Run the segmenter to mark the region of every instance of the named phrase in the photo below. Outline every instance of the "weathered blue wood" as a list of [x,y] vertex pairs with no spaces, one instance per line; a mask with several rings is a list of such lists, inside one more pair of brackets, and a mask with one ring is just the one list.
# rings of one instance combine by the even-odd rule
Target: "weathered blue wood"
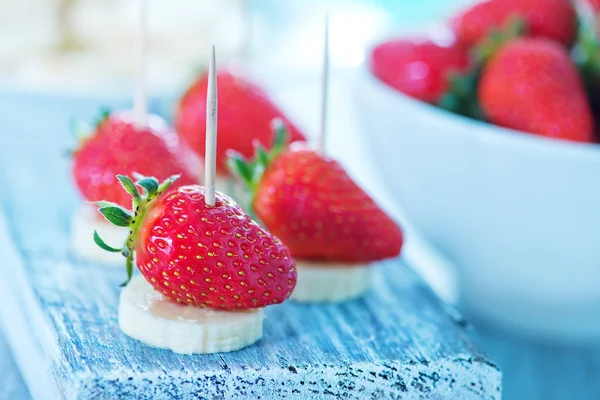
[[498,399],[500,395],[500,372],[471,345],[460,321],[445,312],[443,304],[417,276],[401,262],[389,262],[379,268],[373,292],[364,299],[337,306],[306,306],[290,303],[268,308],[263,341],[236,353],[202,356],[183,356],[147,347],[124,336],[117,327],[118,285],[124,277],[124,270],[113,271],[79,260],[69,248],[68,221],[78,201],[69,182],[69,160],[61,155],[69,144],[66,133],[48,129],[45,120],[28,124],[39,129],[23,130],[19,120],[11,127],[8,114],[2,127],[13,134],[0,136],[0,208],[5,216],[0,219],[0,277],[11,277],[0,281],[0,312],[5,320],[9,339],[34,399],[75,398],[170,398],[342,398],[367,399],[371,398]]
[[5,339],[2,331],[0,331],[0,400],[28,400],[31,398],[15,362],[11,351]]

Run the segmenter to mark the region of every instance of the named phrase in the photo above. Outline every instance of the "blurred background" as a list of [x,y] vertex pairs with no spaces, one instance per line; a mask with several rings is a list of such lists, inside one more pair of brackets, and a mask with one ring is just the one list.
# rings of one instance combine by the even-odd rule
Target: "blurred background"
[[[356,66],[363,60],[365,45],[390,30],[423,31],[432,22],[449,14],[465,0],[444,1],[432,0],[417,3],[400,0],[347,0],[307,1],[247,0],[200,1],[182,0],[164,1],[154,0],[149,10],[150,40],[150,80],[156,88],[166,89],[197,72],[205,63],[208,45],[216,43],[220,60],[241,56],[248,57],[259,67],[293,68],[293,72],[317,68],[320,63],[320,53],[315,50],[322,38],[322,16],[325,11],[330,13],[334,29],[331,36],[333,64],[337,66]],[[137,2],[130,0],[26,0],[16,1],[0,1],[0,34],[5,39],[0,42],[0,77],[5,82],[39,89],[49,87],[62,89],[101,88],[108,84],[117,87],[128,80],[135,64],[131,58],[137,32]]]
[[[582,222],[595,223],[599,217],[587,207],[599,194],[592,189],[600,161],[596,144],[578,146],[493,132],[488,139],[461,133],[491,130],[486,124],[431,110],[383,89],[365,77],[368,48],[389,36],[430,37],[441,43],[452,37],[444,21],[475,0],[151,0],[149,11],[149,44],[148,73],[152,110],[170,118],[177,97],[204,68],[211,44],[216,44],[219,64],[230,64],[245,71],[264,84],[276,100],[313,137],[319,127],[319,100],[324,13],[330,14],[331,100],[328,144],[331,154],[342,162],[363,186],[406,227],[409,236],[404,256],[444,300],[463,309],[475,328],[470,331],[474,339],[504,371],[504,399],[600,399],[600,284],[598,247],[565,246],[562,251],[552,241],[534,241],[534,237],[586,235],[587,241],[596,232]],[[102,104],[117,107],[130,104],[136,66],[133,54],[138,27],[137,0],[0,0],[0,135],[7,136],[14,131],[27,131],[30,115],[45,121],[49,132],[62,130],[74,118],[90,118]],[[515,293],[535,293],[509,303],[510,289],[486,309],[465,306],[460,287],[472,270],[491,271],[469,280],[470,286],[494,287],[495,271],[504,269],[493,260],[514,252],[516,269],[509,278],[517,282]],[[503,211],[516,216],[509,226],[533,239],[525,249],[507,246],[493,247],[506,233]],[[546,200],[554,195],[556,203],[541,204],[546,215],[533,212],[537,205],[516,206],[515,199],[527,198],[527,188]],[[379,123],[387,116],[374,115],[365,102],[393,107],[407,119]],[[429,165],[401,163],[394,166],[376,158],[395,158],[378,150],[386,144],[401,160],[419,160]],[[430,129],[452,134],[459,130],[460,143],[447,143],[436,136],[426,136]],[[556,193],[534,182],[558,180]],[[396,143],[390,129],[414,138]],[[536,279],[544,280],[548,270],[553,270],[552,280],[536,286]],[[555,215],[564,229],[548,222],[547,215]],[[540,254],[555,251],[551,266]],[[572,186],[586,188],[575,195],[565,195]],[[510,187],[522,175],[533,179]],[[445,214],[459,216],[459,223],[438,215]],[[581,327],[566,318],[577,313]],[[473,171],[489,172],[489,176],[472,176]],[[436,121],[437,128],[421,123],[426,120]],[[486,220],[487,230],[472,222]],[[503,172],[492,164],[495,160],[507,170]],[[432,195],[423,198],[415,186]],[[456,151],[456,161],[443,155]],[[420,145],[436,150],[432,153],[420,150]],[[464,169],[452,168],[466,159]],[[562,209],[579,210],[580,214],[570,214]],[[556,170],[562,163],[576,166]],[[471,292],[470,305],[479,301]],[[40,145],[32,135],[30,146]],[[538,174],[537,167],[545,169],[546,175]],[[471,207],[453,207],[460,202]],[[415,134],[423,141],[415,145]],[[478,211],[487,218],[473,216]],[[436,189],[452,186],[445,192]]]

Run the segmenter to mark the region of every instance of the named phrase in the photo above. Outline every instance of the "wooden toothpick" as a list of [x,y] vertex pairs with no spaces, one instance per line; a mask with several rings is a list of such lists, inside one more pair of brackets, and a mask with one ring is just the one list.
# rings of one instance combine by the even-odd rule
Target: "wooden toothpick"
[[209,64],[207,93],[206,110],[206,137],[205,160],[205,203],[210,206],[215,206],[215,191],[216,169],[217,122],[218,110],[217,82],[216,79],[216,64],[215,47],[213,44],[211,58]]
[[243,0],[242,5],[242,13],[244,32],[244,36],[242,46],[242,56],[246,64],[246,66],[250,66],[252,62],[252,48],[253,30],[254,26],[253,25],[251,7],[250,0]]
[[324,48],[323,61],[322,82],[321,95],[322,93],[321,114],[321,122],[320,133],[318,143],[318,149],[321,154],[325,153],[326,134],[327,122],[328,94],[329,88],[329,65],[330,61],[329,50],[329,15],[325,14],[324,31]]
[[146,124],[148,106],[146,80],[147,46],[147,16],[148,0],[140,0],[140,5],[139,28],[137,42],[137,70],[134,97],[134,122],[137,128],[143,128]]

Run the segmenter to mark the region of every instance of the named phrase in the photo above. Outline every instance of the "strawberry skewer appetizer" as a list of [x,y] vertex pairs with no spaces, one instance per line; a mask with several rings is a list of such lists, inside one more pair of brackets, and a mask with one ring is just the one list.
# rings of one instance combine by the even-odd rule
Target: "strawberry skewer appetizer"
[[[274,118],[281,118],[290,133],[292,141],[306,140],[304,135],[300,131],[284,114],[274,103],[263,89],[243,76],[234,73],[228,70],[220,70],[217,74],[219,82],[219,97],[223,100],[219,115],[219,142],[217,148],[217,187],[221,190],[232,190],[233,184],[225,161],[227,150],[231,149],[249,158],[253,154],[255,141],[267,147],[273,146],[270,124]],[[174,124],[178,133],[186,144],[201,157],[205,156],[205,136],[204,128],[206,121],[206,99],[205,95],[208,83],[208,77],[205,73],[188,89],[181,99],[177,107]]]
[[298,272],[298,283],[292,295],[293,299],[303,302],[336,302],[355,298],[365,293],[370,287],[373,261],[399,256],[404,237],[400,228],[351,178],[339,163],[324,154],[326,108],[328,81],[327,38],[324,66],[322,117],[319,151],[315,151],[304,142],[295,142],[286,148],[287,136],[286,129],[279,121],[275,121],[276,138],[272,149],[268,151],[258,145],[255,159],[249,162],[240,154],[232,153],[229,162],[231,170],[238,175],[250,190],[250,207],[267,229],[279,237],[288,248],[296,261]]
[[259,148],[255,159],[249,162],[238,155],[233,155],[230,159],[231,166],[250,189],[251,208],[267,229],[280,238],[289,249],[296,262],[298,270],[298,283],[292,297],[296,300],[306,302],[342,301],[357,297],[366,292],[370,287],[371,265],[375,261],[398,256],[403,242],[402,232],[394,221],[355,183],[338,162],[312,149],[305,142],[296,142],[286,148],[286,130],[280,125],[275,146],[269,151]]
[[[280,118],[289,130],[292,141],[307,140],[301,131],[286,117],[281,109],[274,103],[265,90],[246,76],[252,69],[252,56],[253,20],[249,1],[244,1],[242,6],[243,10],[245,34],[242,53],[246,73],[242,74],[234,68],[220,69],[217,73],[219,84],[219,97],[224,101],[220,108],[219,123],[219,143],[217,149],[217,189],[226,191],[233,196],[239,187],[232,179],[226,163],[226,152],[230,149],[249,157],[253,154],[255,142],[268,147],[272,146],[271,122],[275,118]],[[205,158],[205,132],[207,100],[205,96],[209,82],[208,73],[203,73],[184,93],[178,103],[175,112],[174,124],[178,133],[184,142],[200,157]]]
[[134,98],[134,111],[104,112],[91,134],[79,143],[79,148],[74,151],[72,172],[75,184],[84,199],[90,202],[79,209],[72,221],[72,235],[75,249],[81,256],[93,260],[116,264],[120,258],[102,251],[86,240],[95,230],[111,241],[122,241],[127,235],[127,230],[112,225],[100,218],[91,203],[104,199],[126,207],[130,204],[130,199],[122,190],[117,174],[131,175],[135,173],[155,176],[161,180],[175,174],[180,174],[177,184],[185,185],[199,182],[184,163],[189,157],[174,130],[161,118],[147,113],[147,101],[145,71],[146,12],[147,0],[141,0],[138,63],[138,73]]
[[[125,255],[128,275],[128,280],[120,298],[119,325],[125,334],[146,344],[182,353],[209,353],[233,351],[254,343],[261,338],[265,306],[283,302],[292,294],[296,281],[295,266],[288,249],[277,239],[257,224],[228,196],[215,191],[217,106],[214,47],[209,74],[206,138],[206,186],[191,185],[172,188],[176,177],[171,177],[161,184],[154,178],[143,178],[135,184],[129,177],[119,176],[124,188],[133,198],[133,208],[128,210],[116,204],[101,202],[99,211],[112,223],[128,228],[129,234],[123,246],[116,249],[108,245],[95,233],[94,240],[102,249]],[[134,254],[136,263],[142,275],[129,282],[133,274]]]

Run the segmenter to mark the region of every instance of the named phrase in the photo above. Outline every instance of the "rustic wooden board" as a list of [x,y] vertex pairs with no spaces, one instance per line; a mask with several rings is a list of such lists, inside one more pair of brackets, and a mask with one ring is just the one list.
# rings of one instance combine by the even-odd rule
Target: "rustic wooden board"
[[24,382],[13,358],[12,353],[5,339],[2,331],[0,331],[0,400],[28,400],[31,398]]
[[[398,262],[391,262],[381,266],[374,293],[365,299],[338,306],[317,307],[288,304],[270,308],[267,314],[264,339],[257,345],[235,353],[206,356],[183,356],[144,346],[122,335],[116,323],[117,285],[122,278],[122,271],[107,272],[101,268],[79,262],[68,254],[26,252],[26,257],[20,260],[18,248],[5,255],[1,273],[8,274],[10,264],[14,277],[13,284],[1,287],[2,312],[15,350],[23,361],[21,366],[34,398],[149,398],[283,398],[293,395],[303,398],[381,398],[498,399],[500,391],[500,374],[496,367],[480,356],[467,340],[460,321],[445,313],[439,301],[413,272]],[[4,247],[6,236],[0,236]]]
[[191,398],[193,394],[201,398],[283,398],[294,394],[308,398],[432,398],[497,399],[500,392],[500,372],[474,349],[467,339],[460,322],[445,313],[442,304],[413,272],[400,262],[389,262],[379,268],[375,291],[365,299],[337,306],[302,306],[291,303],[268,308],[264,339],[257,345],[236,353],[207,356],[183,356],[146,347],[124,336],[118,329],[116,315],[119,282],[123,279],[123,270],[111,270],[78,260],[69,249],[68,220],[77,201],[66,178],[67,160],[60,161],[58,148],[0,146],[13,152],[3,151],[0,164],[1,206],[5,216],[0,222],[1,276],[11,277],[0,282],[1,311],[9,338],[34,398]]
[[[124,336],[117,327],[118,285],[124,277],[124,270],[111,270],[79,260],[70,249],[68,226],[73,210],[79,203],[69,180],[69,160],[61,155],[72,143],[66,130],[65,109],[74,115],[91,114],[90,104],[42,102],[44,107],[35,107],[23,98],[23,114],[15,113],[15,99],[8,108],[0,101],[0,117],[3,131],[0,137],[0,277],[0,313],[5,322],[8,339],[34,399],[109,398],[161,399],[210,398],[312,398],[376,399],[381,398],[500,399],[500,371],[474,348],[467,337],[461,319],[448,310],[422,281],[400,261],[387,262],[379,267],[374,291],[364,299],[337,306],[303,306],[292,303],[268,308],[264,339],[256,345],[235,353],[205,356],[184,356],[146,347]],[[33,107],[39,111],[24,121],[22,115]]]

